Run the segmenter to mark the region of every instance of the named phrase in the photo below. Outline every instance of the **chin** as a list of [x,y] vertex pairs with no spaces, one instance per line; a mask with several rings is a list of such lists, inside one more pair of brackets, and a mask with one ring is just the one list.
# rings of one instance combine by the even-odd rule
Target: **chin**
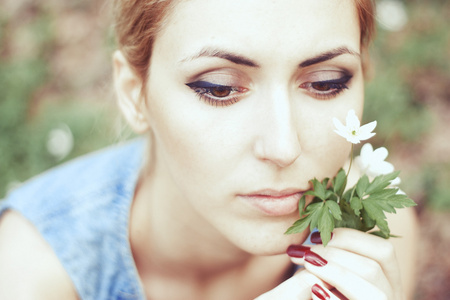
[[282,232],[278,230],[276,231],[262,228],[258,230],[239,237],[234,240],[235,245],[247,252],[254,255],[260,255],[264,256],[284,254],[289,245],[296,244],[301,244],[305,242],[310,232],[306,230],[302,233],[285,235],[284,231],[289,227],[283,228]]

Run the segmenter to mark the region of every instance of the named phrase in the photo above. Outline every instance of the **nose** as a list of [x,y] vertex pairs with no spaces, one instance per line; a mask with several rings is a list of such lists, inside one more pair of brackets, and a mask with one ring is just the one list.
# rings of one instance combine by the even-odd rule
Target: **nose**
[[258,130],[258,135],[254,144],[254,154],[258,159],[275,165],[279,167],[287,167],[294,163],[301,153],[301,146],[293,108],[287,91],[279,88],[274,91],[266,98],[262,107],[263,112],[259,116],[260,126]]

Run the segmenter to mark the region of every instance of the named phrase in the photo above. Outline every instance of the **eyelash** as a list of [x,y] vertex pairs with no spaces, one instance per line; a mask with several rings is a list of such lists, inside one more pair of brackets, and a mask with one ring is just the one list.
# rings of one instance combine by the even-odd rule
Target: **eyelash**
[[[234,104],[240,100],[240,95],[234,96],[229,96],[230,94],[237,93],[241,94],[246,92],[247,89],[240,87],[231,86],[223,85],[216,84],[205,81],[198,81],[194,82],[185,84],[192,89],[199,97],[200,99],[204,101],[208,104],[215,106],[228,106]],[[213,95],[218,92],[223,92],[228,93],[222,97]],[[218,91],[213,91],[218,88]]]
[[[243,94],[248,90],[246,88],[216,84],[205,81],[197,81],[185,84],[194,91],[199,96],[200,100],[204,101],[208,104],[214,106],[229,106],[239,101],[241,95],[233,96],[229,96],[230,94],[235,93]],[[302,83],[299,87],[305,89],[316,98],[322,100],[327,100],[335,97],[346,89],[348,89],[347,83],[349,82],[353,75],[346,75],[340,78],[329,80]],[[215,92],[224,92],[228,94],[222,96],[214,96],[214,88],[220,90]],[[324,86],[326,90],[319,91]]]
[[[335,97],[346,89],[348,89],[348,83],[352,77],[352,75],[346,75],[342,77],[337,79],[321,81],[309,82],[301,83],[300,88],[306,89],[310,93],[316,98],[322,100],[326,100],[331,99]],[[326,89],[321,91],[320,89],[320,85]]]

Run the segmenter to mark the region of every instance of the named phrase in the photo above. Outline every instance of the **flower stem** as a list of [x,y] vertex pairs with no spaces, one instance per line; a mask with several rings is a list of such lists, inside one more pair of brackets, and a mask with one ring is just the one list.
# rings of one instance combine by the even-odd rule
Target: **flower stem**
[[348,179],[349,173],[352,165],[353,159],[353,155],[354,145],[352,142],[351,149],[351,154],[349,167],[347,173],[347,177]]

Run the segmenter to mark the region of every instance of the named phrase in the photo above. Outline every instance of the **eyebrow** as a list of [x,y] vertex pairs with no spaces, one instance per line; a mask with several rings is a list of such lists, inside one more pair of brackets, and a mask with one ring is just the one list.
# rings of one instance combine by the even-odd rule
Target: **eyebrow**
[[359,53],[350,49],[346,47],[338,47],[338,48],[322,53],[314,57],[308,59],[299,64],[299,67],[303,68],[323,62],[330,60],[338,56],[345,54],[350,54],[355,56],[360,57]]
[[[260,67],[257,63],[243,56],[230,52],[224,50],[220,50],[211,48],[204,48],[197,54],[184,59],[179,62],[191,61],[198,58],[205,57],[215,57],[227,60],[231,62],[239,65],[243,65],[256,68]],[[348,48],[343,46],[334,49],[320,54],[314,57],[307,59],[299,64],[299,67],[303,68],[323,62],[330,60],[336,57],[344,54],[348,54],[360,57],[359,53]]]
[[215,57],[227,60],[235,64],[258,68],[260,67],[257,63],[249,59],[237,54],[223,50],[219,50],[211,48],[204,48],[206,49],[202,49],[199,53],[195,55],[182,60],[181,61],[181,62],[193,60],[202,57]]

